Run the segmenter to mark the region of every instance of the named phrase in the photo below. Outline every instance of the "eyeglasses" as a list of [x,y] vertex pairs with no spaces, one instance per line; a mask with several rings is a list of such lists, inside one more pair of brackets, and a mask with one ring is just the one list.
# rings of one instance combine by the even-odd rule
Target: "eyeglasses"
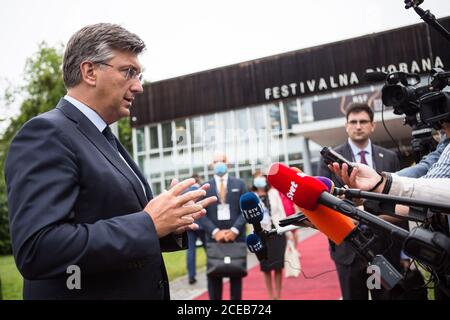
[[366,125],[372,122],[369,120],[352,120],[347,122],[349,123],[347,124],[354,126],[355,126],[359,123],[361,126]]
[[[119,69],[118,71],[122,73],[124,76],[126,80],[135,79],[135,78],[139,80],[142,84],[143,76],[143,74],[138,72],[133,66],[129,66],[125,69]],[[111,67],[115,69],[116,68],[112,65],[107,63],[101,62],[96,63],[98,64],[105,65]]]

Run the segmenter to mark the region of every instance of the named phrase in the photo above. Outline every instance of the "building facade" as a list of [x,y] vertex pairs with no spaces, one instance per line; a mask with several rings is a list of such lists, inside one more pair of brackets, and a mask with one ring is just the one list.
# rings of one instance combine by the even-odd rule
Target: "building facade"
[[[394,114],[392,108],[387,108],[382,115],[381,90],[384,82],[370,83],[364,81],[364,73],[372,71],[396,72],[400,71],[421,74],[423,84],[428,81],[428,74],[432,68],[447,68],[450,64],[450,50],[442,37],[422,23],[384,32],[269,57],[148,84],[144,86],[144,93],[136,98],[131,117],[134,158],[149,180],[156,194],[167,188],[172,178],[184,179],[197,173],[205,180],[212,178],[212,169],[209,165],[215,151],[223,151],[230,157],[230,174],[249,181],[252,173],[259,169],[265,169],[273,162],[283,162],[290,166],[297,166],[309,174],[315,173],[321,147],[338,145],[346,139],[344,111],[350,102],[368,102],[375,110],[375,121],[378,125],[373,141],[391,148],[395,145],[380,123],[382,116],[386,127],[403,150],[408,150],[411,138],[411,129],[403,124],[402,116]],[[450,28],[450,17],[439,20],[446,28]]]

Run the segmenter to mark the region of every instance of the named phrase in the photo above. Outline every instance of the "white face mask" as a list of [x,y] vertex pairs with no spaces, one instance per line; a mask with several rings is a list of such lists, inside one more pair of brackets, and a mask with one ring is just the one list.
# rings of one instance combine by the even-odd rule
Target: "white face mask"
[[255,178],[253,183],[256,188],[261,188],[261,189],[266,187],[267,186],[267,182],[265,177],[257,177]]

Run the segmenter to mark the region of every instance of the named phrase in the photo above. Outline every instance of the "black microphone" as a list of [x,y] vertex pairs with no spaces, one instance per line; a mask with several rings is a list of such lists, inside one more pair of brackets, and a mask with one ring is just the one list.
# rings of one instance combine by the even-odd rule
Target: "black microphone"
[[380,82],[385,81],[387,77],[387,73],[379,71],[374,71],[372,72],[366,72],[363,77],[366,82]]
[[261,222],[264,216],[264,211],[260,200],[256,194],[252,192],[247,192],[240,197],[240,206],[241,212],[248,223],[252,225],[254,229],[254,233],[247,235],[247,245],[251,253],[256,253],[259,261],[267,259],[267,250],[265,240],[267,236],[266,232],[261,228]]
[[254,232],[260,236],[263,231],[260,223],[264,216],[264,211],[260,200],[256,194],[252,192],[247,192],[240,197],[240,206],[241,212],[247,222],[253,226]]
[[250,252],[255,253],[259,261],[266,260],[267,258],[267,248],[263,243],[263,241],[257,234],[253,233],[247,236],[246,243],[247,241],[247,246]]

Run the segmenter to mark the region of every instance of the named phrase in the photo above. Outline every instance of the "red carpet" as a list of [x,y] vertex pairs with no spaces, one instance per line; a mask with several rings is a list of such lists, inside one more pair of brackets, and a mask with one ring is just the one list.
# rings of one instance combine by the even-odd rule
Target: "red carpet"
[[[334,300],[339,299],[341,295],[335,266],[329,255],[327,238],[319,232],[317,234],[301,242],[298,246],[301,256],[302,273],[296,278],[283,278],[282,297],[283,300]],[[249,270],[247,277],[244,278],[243,285],[243,300],[264,300],[268,299],[265,286],[263,274],[257,266]],[[229,300],[229,283],[224,284],[223,295],[224,300]],[[207,291],[195,299],[197,300],[209,300]],[[319,275],[324,272],[334,270],[334,271]],[[313,279],[306,279],[305,276],[309,278],[316,277]]]

